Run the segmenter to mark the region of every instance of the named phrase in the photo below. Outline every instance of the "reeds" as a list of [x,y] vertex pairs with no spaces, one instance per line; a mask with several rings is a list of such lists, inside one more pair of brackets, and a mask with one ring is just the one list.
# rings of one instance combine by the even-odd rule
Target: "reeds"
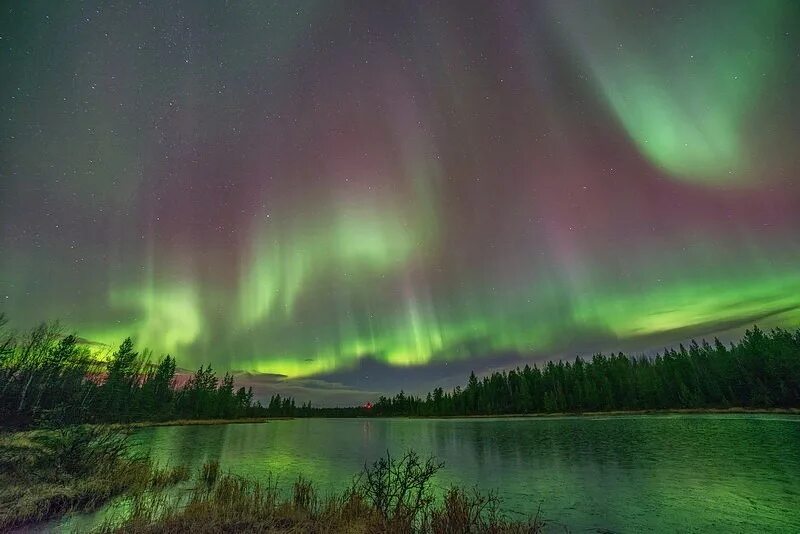
[[[219,466],[206,464],[198,473],[197,483],[187,494],[175,495],[166,504],[143,495],[132,508],[132,512],[124,521],[106,525],[101,529],[106,532],[147,533],[165,532],[178,533],[203,533],[207,532],[334,533],[458,534],[467,533],[539,533],[543,524],[536,518],[520,521],[507,520],[499,510],[500,501],[496,494],[456,488],[449,489],[440,500],[432,496],[432,478],[441,465],[432,460],[421,461],[415,453],[411,452],[398,459],[387,457],[366,468],[344,492],[321,496],[310,481],[301,477],[296,480],[288,493],[280,492],[272,481],[260,482],[227,473],[219,473]],[[209,483],[208,472],[218,473],[213,482]]]
[[[97,508],[116,496],[126,494],[125,516],[110,519],[98,529],[104,532],[148,533],[167,532],[198,534],[207,532],[334,533],[459,534],[464,533],[537,533],[542,526],[536,517],[521,522],[508,520],[500,511],[500,501],[496,494],[451,487],[438,499],[432,482],[443,465],[432,458],[424,459],[412,451],[396,458],[388,455],[363,468],[346,489],[338,493],[322,495],[311,481],[300,476],[287,491],[280,491],[273,479],[253,480],[223,472],[217,460],[205,463],[193,478],[186,466],[156,467],[146,458],[132,456],[129,451],[125,429],[116,427],[76,426],[53,431],[37,431],[0,437],[0,531],[30,525],[74,511],[89,511]],[[167,488],[189,480],[179,491]]]
[[147,458],[130,456],[125,429],[99,426],[77,426],[51,431],[38,431],[0,436],[0,531],[57,517],[72,511],[87,511],[95,509],[116,495],[141,491],[151,488],[163,488],[189,478],[189,471],[184,467],[155,469]]
[[215,460],[203,464],[201,471],[201,478],[202,482],[204,482],[206,486],[213,486],[217,480],[219,473],[219,462]]

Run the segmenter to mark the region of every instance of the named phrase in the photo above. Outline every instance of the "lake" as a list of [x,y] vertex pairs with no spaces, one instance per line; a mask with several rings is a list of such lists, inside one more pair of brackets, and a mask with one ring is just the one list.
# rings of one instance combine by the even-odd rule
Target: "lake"
[[[734,415],[730,414],[535,418],[417,419],[302,419],[253,424],[143,428],[135,433],[136,446],[150,451],[160,463],[200,465],[209,460],[218,460],[223,470],[251,477],[276,477],[280,485],[288,486],[300,474],[314,481],[323,492],[342,489],[363,466],[389,451],[395,456],[411,448],[423,455],[434,455],[446,463],[435,482],[439,487],[456,484],[497,490],[506,509],[531,516],[538,510],[552,532],[800,532],[800,417],[787,415]],[[85,528],[87,517],[62,521],[62,528]]]

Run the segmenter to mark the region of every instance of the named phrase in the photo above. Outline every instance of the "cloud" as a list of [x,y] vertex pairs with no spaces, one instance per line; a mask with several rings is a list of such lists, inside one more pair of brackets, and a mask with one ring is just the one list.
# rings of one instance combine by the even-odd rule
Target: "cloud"
[[310,401],[316,406],[348,406],[359,405],[379,397],[381,393],[370,388],[358,388],[343,383],[316,378],[304,378],[292,379],[280,374],[243,372],[234,375],[237,386],[252,387],[256,398],[264,404],[274,394],[293,397],[299,403]]

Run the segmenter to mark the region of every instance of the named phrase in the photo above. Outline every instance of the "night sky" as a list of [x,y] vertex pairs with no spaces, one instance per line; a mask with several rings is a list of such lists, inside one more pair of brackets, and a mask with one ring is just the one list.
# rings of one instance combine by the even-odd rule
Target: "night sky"
[[56,318],[99,348],[132,335],[139,346],[174,355],[184,369],[210,363],[219,371],[246,371],[243,381],[327,403],[353,402],[402,387],[414,391],[464,382],[469,372],[609,350],[649,351],[696,336],[734,336],[748,325],[793,326],[800,324],[800,1],[642,2],[203,2],[6,2],[0,15],[0,307],[19,329]]

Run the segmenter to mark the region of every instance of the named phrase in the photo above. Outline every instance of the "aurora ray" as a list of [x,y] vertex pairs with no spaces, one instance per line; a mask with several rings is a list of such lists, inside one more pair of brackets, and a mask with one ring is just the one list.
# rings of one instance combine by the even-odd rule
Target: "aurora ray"
[[468,5],[461,2],[410,5],[300,3],[291,7],[180,1],[167,11],[147,2],[130,7],[31,4],[10,8],[0,22],[4,53],[0,134],[0,308],[20,327],[57,318],[91,341],[113,345],[129,334],[157,353],[171,352],[185,369],[209,363],[216,369],[312,378],[357,371],[364,362],[377,361],[388,374],[399,368],[439,369],[451,362],[485,370],[500,360],[534,361],[621,348],[635,350],[743,329],[746,325],[796,326],[800,320],[800,214],[798,107],[798,4],[794,2],[553,2]]

